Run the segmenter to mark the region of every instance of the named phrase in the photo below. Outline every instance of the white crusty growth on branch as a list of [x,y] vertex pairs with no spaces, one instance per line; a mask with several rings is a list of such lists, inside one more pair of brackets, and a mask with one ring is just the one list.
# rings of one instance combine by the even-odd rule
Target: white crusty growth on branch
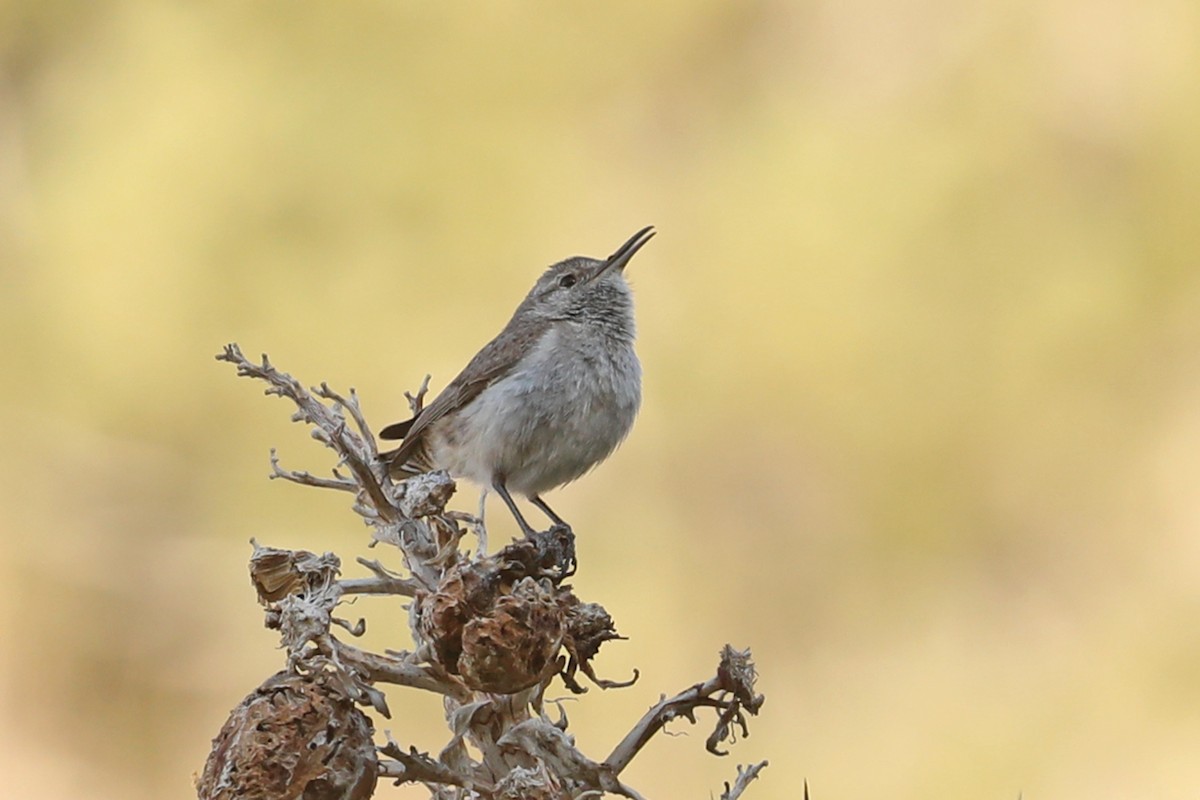
[[[469,529],[483,542],[482,520],[445,508],[456,487],[446,472],[431,472],[394,484],[377,458],[378,448],[353,390],[344,396],[323,384],[310,390],[268,362],[254,363],[232,343],[216,358],[236,365],[238,374],[265,382],[267,394],[291,399],[297,409],[291,419],[312,426],[312,436],[338,454],[329,478],[286,469],[271,450],[271,478],[353,494],[353,509],[372,529],[373,542],[398,548],[404,569],[397,573],[377,560],[357,559],[371,576],[341,579],[339,557],[255,545],[249,568],[269,628],[279,631],[287,656],[285,668],[265,681],[235,709],[217,737],[197,786],[200,800],[300,798],[307,800],[365,800],[373,795],[379,777],[424,785],[437,800],[580,800],[610,794],[642,797],[620,779],[630,762],[663,727],[680,716],[696,724],[698,709],[713,708],[717,720],[705,748],[722,756],[721,744],[748,735],[747,721],[763,704],[749,652],[724,646],[715,676],[655,703],[602,762],[578,751],[560,704],[557,720],[546,713],[545,692],[557,676],[572,693],[586,692],[578,673],[604,689],[636,682],[597,678],[592,661],[605,641],[622,638],[602,605],[581,601],[564,581],[576,569],[573,533],[560,527],[515,541],[493,555],[469,554],[460,546]],[[404,731],[385,731],[385,744],[374,743],[372,722],[360,706],[391,718],[382,686],[390,684],[442,694],[450,739],[436,756],[400,743]],[[365,632],[366,620],[349,621],[336,615],[344,597],[359,594],[411,597],[408,618],[416,650],[373,653],[342,640]],[[727,783],[721,800],[738,799],[767,763],[738,768],[733,785]],[[415,414],[424,402],[425,385],[408,399]]]

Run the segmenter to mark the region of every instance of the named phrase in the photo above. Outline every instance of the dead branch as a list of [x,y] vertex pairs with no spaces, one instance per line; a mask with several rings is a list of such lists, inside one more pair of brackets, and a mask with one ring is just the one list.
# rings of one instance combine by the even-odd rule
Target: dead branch
[[414,417],[418,416],[424,408],[424,399],[428,391],[431,375],[426,374],[416,393],[413,394],[406,391],[404,395],[409,404],[411,412]]
[[270,461],[273,472],[269,478],[286,480],[294,483],[322,488],[329,488],[344,491],[357,492],[359,488],[355,482],[344,478],[338,478],[334,469],[335,479],[317,477],[306,471],[296,471],[283,469],[280,465],[275,447],[270,449]]
[[695,724],[695,710],[702,707],[712,707],[721,710],[718,722],[706,744],[708,751],[718,755],[726,755],[716,747],[721,741],[731,738],[732,724],[739,724],[743,736],[749,735],[742,710],[755,715],[765,699],[761,695],[755,696],[752,691],[756,675],[749,651],[737,651],[727,644],[722,651],[720,664],[716,675],[703,683],[695,685],[671,698],[664,698],[649,710],[617,746],[604,763],[619,775],[653,736],[672,720],[682,717]]
[[571,737],[552,722],[537,717],[517,724],[497,741],[502,748],[520,750],[540,762],[557,775],[577,786],[613,793],[640,800],[638,793],[618,780],[615,772],[606,764],[597,763],[589,759],[577,750]]
[[342,402],[332,408],[320,402],[296,380],[286,373],[277,371],[264,353],[261,364],[256,364],[245,358],[238,345],[230,343],[216,359],[233,363],[239,376],[257,378],[269,384],[265,394],[289,398],[298,408],[292,420],[306,422],[314,427],[313,435],[336,451],[354,475],[361,488],[371,498],[371,504],[382,519],[393,522],[400,517],[384,492],[375,471],[378,467],[374,460],[375,445],[373,441],[369,445],[359,436],[350,431],[340,410]]
[[343,594],[388,595],[396,595],[414,597],[418,589],[417,581],[393,578],[377,578],[342,579],[339,583]]
[[[320,725],[327,708],[338,708],[337,723],[366,736],[367,750],[352,749],[353,763],[331,759],[328,776],[323,762],[311,762],[302,777],[305,797],[335,779],[354,788],[346,800],[367,800],[375,785],[364,774],[424,784],[436,800],[597,799],[606,792],[641,800],[618,776],[647,743],[674,718],[696,721],[696,709],[712,707],[718,716],[705,748],[723,756],[722,744],[748,735],[747,716],[756,714],[764,699],[753,692],[756,675],[749,653],[724,646],[716,676],[652,706],[603,762],[593,761],[576,747],[565,712],[554,722],[543,713],[546,691],[557,676],[571,691],[582,692],[578,672],[605,689],[628,686],[638,679],[615,681],[598,677],[593,662],[604,642],[623,639],[603,605],[581,601],[564,581],[577,569],[574,535],[562,526],[521,538],[488,556],[482,506],[477,516],[446,510],[457,486],[446,472],[423,473],[394,484],[378,458],[377,445],[353,388],[344,396],[324,383],[310,390],[263,358],[260,365],[247,360],[233,343],[216,358],[235,364],[239,375],[265,381],[267,394],[289,398],[297,408],[292,419],[312,426],[312,436],[338,454],[331,478],[283,468],[271,449],[271,477],[302,485],[353,493],[355,510],[372,528],[372,544],[397,547],[406,569],[392,572],[378,560],[357,559],[372,575],[342,579],[337,555],[254,546],[250,574],[269,628],[279,631],[288,670],[253,696],[263,715],[291,713],[286,705],[271,705],[275,685],[295,686],[296,714],[315,704],[314,741],[323,742]],[[442,695],[451,739],[436,756],[396,744],[389,733],[378,763],[366,729],[349,711],[364,706],[390,717],[383,685],[420,689]],[[405,608],[415,650],[376,653],[346,643],[337,636],[361,636],[367,628],[364,618],[352,623],[335,615],[348,594],[411,597]],[[255,788],[230,771],[233,757],[260,762],[256,776],[295,754],[253,755],[215,747],[198,788],[202,800],[245,800]],[[720,800],[737,800],[767,762],[740,769]],[[466,525],[480,537],[480,552],[469,558],[460,548]],[[418,390],[405,395],[414,414],[422,412],[429,376]]]
[[[393,740],[390,731],[387,734],[388,743],[378,749],[381,754],[393,760],[380,762],[381,776],[394,779],[397,785],[407,782],[418,782],[472,788],[475,781],[460,775],[439,761],[413,747],[406,752]],[[490,791],[490,787],[484,786],[485,791]]]
[[469,700],[472,695],[468,689],[450,676],[441,674],[428,666],[409,662],[402,658],[369,652],[331,638],[330,652],[342,663],[352,667],[367,680],[422,689],[464,701]]
[[338,582],[343,594],[396,595],[414,597],[421,586],[417,581],[405,578],[387,569],[377,560],[368,560],[359,556],[358,563],[375,573],[375,578],[343,579]]
[[350,413],[357,426],[362,443],[366,446],[368,453],[372,460],[378,455],[377,443],[373,434],[365,420],[354,388],[350,387],[348,399],[331,389],[325,381],[313,389],[313,393],[320,397],[334,401],[334,412],[339,413],[343,408]]
[[[751,783],[768,764],[766,760],[746,767],[738,765],[736,778],[732,786],[726,781],[725,789],[719,800],[737,800]],[[808,793],[807,784],[805,784],[804,793],[804,800],[808,800]]]

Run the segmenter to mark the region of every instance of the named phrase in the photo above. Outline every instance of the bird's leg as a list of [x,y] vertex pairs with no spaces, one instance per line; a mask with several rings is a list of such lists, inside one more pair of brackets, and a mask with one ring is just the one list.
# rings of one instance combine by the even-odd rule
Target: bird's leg
[[552,531],[557,530],[562,531],[569,548],[558,554],[558,568],[559,582],[575,574],[575,533],[562,517],[559,517],[537,494],[529,494],[529,502],[546,512],[546,516],[554,523]]
[[537,495],[531,495],[529,498],[531,502],[544,512],[556,526],[560,526],[571,531],[571,526],[555,513],[541,497]]
[[488,490],[485,486],[481,491],[478,511],[479,527],[478,525],[479,551],[480,555],[487,555],[488,541],[485,518],[486,501]]
[[529,524],[522,515],[504,484],[503,479],[497,479],[493,482],[492,487],[501,497],[515,518],[526,537],[532,537],[536,532]]

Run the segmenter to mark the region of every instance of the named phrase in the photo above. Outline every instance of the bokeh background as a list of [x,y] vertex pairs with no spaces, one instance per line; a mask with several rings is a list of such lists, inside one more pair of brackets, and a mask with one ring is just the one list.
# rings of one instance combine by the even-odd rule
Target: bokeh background
[[[741,761],[772,761],[747,798],[796,798],[806,777],[816,798],[1194,798],[1200,784],[1200,66],[1200,7],[1190,0],[678,2],[593,4],[10,0],[0,7],[0,414],[0,770],[11,798],[185,798],[228,709],[283,662],[246,581],[247,541],[339,552],[353,575],[368,538],[343,496],[266,481],[269,446],[291,467],[325,471],[331,457],[288,420],[290,409],[212,358],[234,339],[306,381],[356,387],[376,427],[394,420],[426,371],[440,388],[503,323],[544,265],[572,254],[604,255],[645,223],[661,232],[632,264],[646,377],[644,411],[630,440],[608,464],[551,500],[580,532],[579,594],[605,603],[630,641],[606,645],[597,666],[612,678],[643,672],[636,688],[587,695],[567,706],[582,748],[601,759],[650,703],[712,673],[720,645],[753,646],[768,704],[729,759],[703,753],[708,724],[654,741],[626,777],[650,798],[708,797]],[[400,740],[436,750],[447,739],[436,700],[397,690],[388,727]],[[402,646],[403,621],[394,603],[362,601],[377,646]],[[493,499],[493,541],[515,532]],[[386,786],[377,797],[422,796]]]

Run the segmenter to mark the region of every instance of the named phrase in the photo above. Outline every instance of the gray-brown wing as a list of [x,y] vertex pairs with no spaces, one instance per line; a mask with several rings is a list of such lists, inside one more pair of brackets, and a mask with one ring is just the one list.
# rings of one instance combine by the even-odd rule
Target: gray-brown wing
[[510,373],[523,355],[538,341],[550,324],[528,324],[527,320],[520,331],[510,331],[512,323],[499,335],[481,349],[471,361],[412,422],[400,447],[380,455],[390,463],[398,465],[407,463],[420,443],[424,432],[433,423],[447,414],[466,405],[492,383]]

